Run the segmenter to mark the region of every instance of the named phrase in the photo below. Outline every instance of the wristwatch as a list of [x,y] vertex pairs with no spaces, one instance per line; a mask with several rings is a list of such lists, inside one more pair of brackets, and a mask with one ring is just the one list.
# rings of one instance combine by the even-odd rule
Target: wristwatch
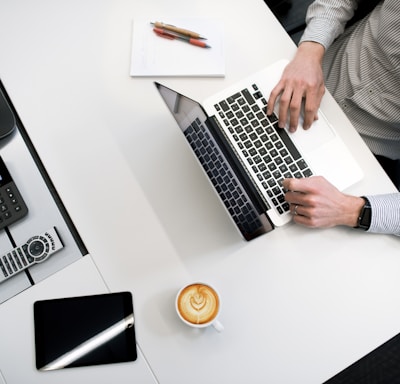
[[366,197],[362,196],[363,200],[364,198],[365,203],[360,212],[356,228],[362,229],[366,231],[370,228],[371,220],[371,206],[369,201]]

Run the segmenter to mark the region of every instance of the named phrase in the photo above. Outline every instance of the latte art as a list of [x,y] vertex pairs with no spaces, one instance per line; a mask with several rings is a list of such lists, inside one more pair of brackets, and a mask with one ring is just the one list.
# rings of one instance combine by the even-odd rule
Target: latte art
[[177,300],[178,309],[182,317],[187,321],[193,324],[205,324],[215,319],[218,313],[219,307],[219,301],[217,293],[209,286],[202,284],[193,284],[184,288],[181,292]]

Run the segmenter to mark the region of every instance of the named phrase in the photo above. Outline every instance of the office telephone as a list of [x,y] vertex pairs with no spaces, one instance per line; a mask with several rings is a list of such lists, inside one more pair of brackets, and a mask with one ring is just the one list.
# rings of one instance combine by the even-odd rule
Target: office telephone
[[6,227],[27,215],[28,209],[15,183],[2,158],[0,156],[0,230]]

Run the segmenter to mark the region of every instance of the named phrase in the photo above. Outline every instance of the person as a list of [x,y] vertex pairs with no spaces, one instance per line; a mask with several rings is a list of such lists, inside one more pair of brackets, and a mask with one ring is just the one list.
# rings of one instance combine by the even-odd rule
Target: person
[[[309,129],[318,117],[318,109],[326,87],[337,101],[371,150],[385,167],[398,189],[400,185],[400,98],[398,94],[400,87],[400,0],[381,0],[370,13],[346,29],[346,25],[352,18],[361,0],[315,0],[308,8],[306,19],[307,26],[299,43],[295,56],[285,69],[279,82],[272,91],[268,101],[267,113],[271,114],[275,104],[279,102],[279,125],[282,129],[287,124],[292,133],[297,129],[300,113],[304,107],[303,129]],[[295,222],[311,227],[331,227],[339,225],[362,228],[370,232],[400,235],[400,193],[379,195],[353,196],[342,193],[320,175],[305,179],[285,179],[282,186],[287,190],[286,197]]]

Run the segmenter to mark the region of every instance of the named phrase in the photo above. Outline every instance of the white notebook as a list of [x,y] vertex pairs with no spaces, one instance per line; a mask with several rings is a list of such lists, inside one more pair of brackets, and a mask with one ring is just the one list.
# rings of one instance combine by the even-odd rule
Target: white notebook
[[[131,59],[130,75],[134,77],[157,76],[194,76],[223,77],[225,74],[225,64],[223,28],[221,22],[215,19],[183,18],[171,18],[147,19],[142,18],[133,20],[132,50]],[[173,25],[196,32],[207,38],[206,42],[212,48],[201,48],[180,40],[171,40],[157,36],[153,31],[153,26],[150,24],[157,21]]]

